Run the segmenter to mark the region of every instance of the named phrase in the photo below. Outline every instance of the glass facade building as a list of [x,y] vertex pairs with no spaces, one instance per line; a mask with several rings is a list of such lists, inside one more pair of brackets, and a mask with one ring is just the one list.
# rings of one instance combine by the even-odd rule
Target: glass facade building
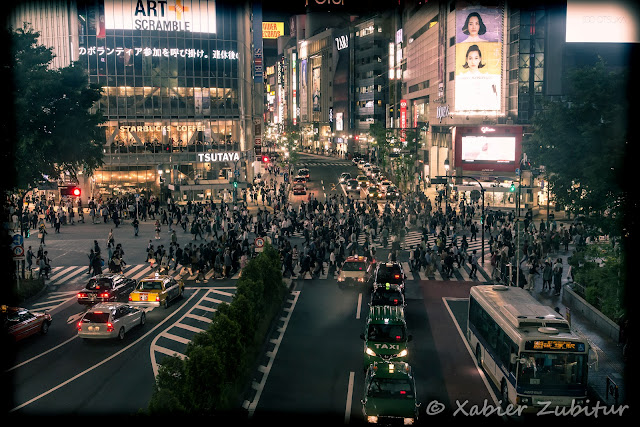
[[[251,60],[247,6],[231,2],[196,0],[189,1],[143,2],[124,0],[81,1],[77,3],[78,23],[78,58],[87,69],[90,83],[95,83],[103,87],[103,98],[96,107],[102,110],[107,120],[104,126],[104,165],[90,180],[90,194],[108,196],[132,193],[148,193],[181,199],[205,200],[223,188],[231,188],[230,179],[235,176],[246,182],[246,155],[249,149],[244,130],[251,121],[250,96],[252,81],[245,62]],[[206,153],[227,155],[206,156],[220,161],[203,162]]]

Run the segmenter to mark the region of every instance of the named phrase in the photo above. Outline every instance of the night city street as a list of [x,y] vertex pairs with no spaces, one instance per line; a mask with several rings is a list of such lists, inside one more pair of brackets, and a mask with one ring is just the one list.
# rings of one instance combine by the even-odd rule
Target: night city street
[[225,425],[423,425],[454,422],[473,425],[626,422],[634,413],[631,363],[635,326],[629,283],[637,230],[631,123],[638,114],[635,101],[640,9],[631,1],[402,0],[398,1],[299,0],[285,4],[246,0],[77,0],[11,3],[4,13],[3,72],[11,105],[2,120],[4,145],[1,259],[6,279],[0,296],[5,414],[14,421],[85,416],[161,421],[195,419]]

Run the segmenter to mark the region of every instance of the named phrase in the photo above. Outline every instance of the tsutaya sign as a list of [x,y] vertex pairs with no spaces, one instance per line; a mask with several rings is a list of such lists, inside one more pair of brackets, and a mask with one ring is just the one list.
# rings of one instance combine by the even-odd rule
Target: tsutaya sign
[[164,31],[176,32],[180,31],[200,33],[216,33],[216,21],[215,2],[211,0],[104,0],[105,22],[105,29]]
[[213,153],[197,153],[199,163],[200,162],[221,162],[238,161],[240,160],[240,156],[238,152],[215,152]]

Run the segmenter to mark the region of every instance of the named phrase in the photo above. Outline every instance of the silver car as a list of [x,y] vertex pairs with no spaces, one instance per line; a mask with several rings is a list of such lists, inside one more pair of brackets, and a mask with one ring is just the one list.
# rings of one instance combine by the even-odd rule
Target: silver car
[[115,303],[99,303],[89,309],[83,316],[77,324],[78,336],[85,339],[91,338],[96,339],[105,339],[116,338],[123,340],[126,332],[136,326],[145,324],[146,318],[145,312],[142,308],[135,307],[125,303]]

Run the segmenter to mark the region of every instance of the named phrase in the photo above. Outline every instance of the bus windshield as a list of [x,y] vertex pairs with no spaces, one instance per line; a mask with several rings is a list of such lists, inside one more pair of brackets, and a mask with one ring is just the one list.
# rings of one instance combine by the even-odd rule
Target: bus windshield
[[565,387],[568,385],[577,385],[586,386],[587,374],[587,366],[586,355],[582,354],[573,354],[567,353],[563,354],[553,353],[522,353],[522,357],[527,361],[520,364],[518,372],[518,383],[523,386],[538,388],[552,388]]

